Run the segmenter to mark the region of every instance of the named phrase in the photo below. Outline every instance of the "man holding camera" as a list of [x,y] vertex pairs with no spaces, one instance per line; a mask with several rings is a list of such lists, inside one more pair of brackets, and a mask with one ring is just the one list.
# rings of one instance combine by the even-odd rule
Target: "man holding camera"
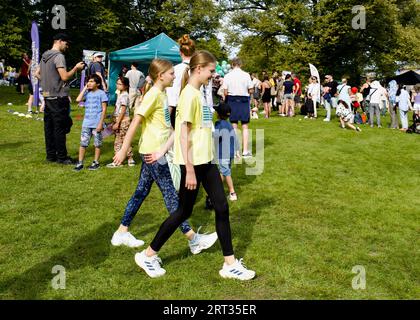
[[86,64],[79,62],[69,71],[67,71],[65,57],[63,53],[68,49],[69,43],[69,39],[67,35],[63,33],[59,33],[53,37],[53,45],[51,49],[44,52],[41,59],[40,66],[36,74],[40,81],[41,86],[43,90],[43,95],[45,99],[44,124],[44,130],[46,149],[46,160],[50,162],[55,162],[68,165],[74,164],[74,161],[68,156],[66,146],[66,134],[70,132],[72,121],[70,117],[70,106],[69,93],[70,89],[68,82],[78,70],[82,70]]

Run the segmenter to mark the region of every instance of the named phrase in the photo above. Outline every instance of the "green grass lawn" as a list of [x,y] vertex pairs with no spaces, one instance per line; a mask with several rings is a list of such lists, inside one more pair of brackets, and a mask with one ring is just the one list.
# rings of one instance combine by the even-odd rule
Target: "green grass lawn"
[[[137,183],[140,166],[109,169],[102,167],[98,172],[73,172],[72,167],[45,163],[43,122],[18,117],[8,113],[7,108],[24,112],[26,96],[20,96],[10,88],[0,88],[0,178],[0,299],[325,299],[420,299],[419,287],[420,137],[388,129],[389,115],[383,117],[384,129],[364,127],[361,133],[340,129],[336,120],[326,123],[322,121],[323,110],[319,111],[321,118],[314,121],[274,117],[268,120],[260,118],[251,123],[251,129],[265,129],[265,158],[263,174],[256,176],[245,175],[246,163],[233,167],[233,177],[239,200],[230,204],[231,226],[236,257],[244,257],[244,262],[258,274],[254,280],[247,282],[221,279],[218,272],[224,262],[219,244],[196,256],[192,255],[182,234],[178,230],[160,252],[167,273],[163,278],[151,279],[134,262],[135,249],[110,246],[110,239],[119,224],[124,209]],[[132,224],[132,233],[149,244],[167,213],[159,189],[155,186]],[[204,210],[204,196],[201,190],[190,222],[197,229],[200,224],[205,232],[214,232],[214,213]],[[76,157],[78,150],[82,111],[73,105],[74,126],[68,136],[67,145],[70,155]],[[66,268],[66,290],[56,290],[51,286],[52,269],[57,264]],[[366,290],[352,289],[353,268],[358,264],[366,269]],[[113,155],[112,137],[105,139],[101,161],[103,165],[110,162]],[[87,164],[93,159],[93,147],[87,150]]]

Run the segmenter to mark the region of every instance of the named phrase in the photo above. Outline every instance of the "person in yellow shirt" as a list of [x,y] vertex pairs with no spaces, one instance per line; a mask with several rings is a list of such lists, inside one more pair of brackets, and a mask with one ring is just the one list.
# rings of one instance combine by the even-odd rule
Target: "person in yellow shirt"
[[[126,135],[122,146],[113,159],[116,166],[120,165],[124,160],[136,132],[141,123],[142,127],[139,145],[139,152],[142,159],[142,166],[138,184],[135,191],[127,205],[119,228],[113,235],[111,242],[114,246],[125,245],[131,247],[142,246],[144,242],[135,238],[128,230],[132,221],[151,189],[153,182],[156,182],[164,198],[165,204],[170,214],[174,214],[178,208],[179,198],[173,183],[168,165],[164,156],[173,143],[173,131],[171,125],[165,88],[172,85],[175,75],[171,62],[159,59],[153,59],[149,69],[149,74],[154,84],[145,95],[141,103],[134,111],[134,116]],[[197,254],[213,245],[217,239],[217,232],[208,235],[195,233],[187,221],[183,221],[178,225],[183,234],[189,239],[189,246],[192,253]]]
[[216,65],[216,58],[207,51],[197,51],[193,55],[183,77],[182,89],[176,110],[175,133],[175,150],[174,163],[180,164],[181,170],[181,183],[179,193],[179,206],[177,211],[165,220],[148,248],[135,255],[135,261],[151,278],[163,276],[167,271],[161,267],[162,260],[157,256],[158,252],[180,224],[191,216],[198,193],[200,184],[202,183],[210,198],[215,210],[216,228],[217,234],[221,244],[225,263],[219,273],[224,278],[232,278],[242,280],[249,280],[255,277],[255,272],[246,268],[241,260],[235,259],[232,244],[229,216],[229,208],[218,168],[213,161],[213,155],[212,120],[211,113],[202,103],[200,89],[201,85],[207,85],[215,71]]

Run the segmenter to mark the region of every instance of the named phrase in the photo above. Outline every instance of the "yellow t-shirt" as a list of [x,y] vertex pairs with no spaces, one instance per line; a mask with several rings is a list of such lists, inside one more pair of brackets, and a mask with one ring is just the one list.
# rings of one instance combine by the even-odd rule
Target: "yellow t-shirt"
[[202,105],[202,101],[201,92],[188,84],[181,92],[176,110],[174,153],[174,164],[185,164],[181,149],[181,124],[185,122],[191,123],[191,128],[189,140],[190,142],[190,148],[189,153],[191,157],[190,160],[193,165],[198,165],[207,163],[213,160],[212,119],[212,114],[210,108]]
[[152,87],[145,95],[140,105],[135,109],[134,114],[140,115],[144,117],[144,121],[141,126],[141,136],[139,142],[139,153],[144,154],[155,152],[160,150],[166,143],[170,135],[171,129],[170,116],[167,103],[167,98],[166,94],[155,87]]

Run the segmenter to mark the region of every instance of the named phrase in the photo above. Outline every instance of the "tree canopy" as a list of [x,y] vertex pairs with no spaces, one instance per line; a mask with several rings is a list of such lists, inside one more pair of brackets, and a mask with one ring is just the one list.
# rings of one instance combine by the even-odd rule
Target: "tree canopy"
[[[32,20],[38,21],[41,41],[41,52],[51,46],[53,35],[59,32],[65,32],[71,37],[72,43],[67,55],[69,62],[73,63],[80,60],[82,49],[88,49],[106,51],[112,51],[135,45],[151,38],[163,32],[175,40],[187,33],[194,39],[209,40],[218,54],[227,56],[226,52],[222,53],[221,43],[215,40],[218,29],[221,12],[212,0],[192,0],[188,1],[180,0],[138,0],[134,1],[118,0],[76,0],[72,1],[50,0],[31,1],[27,0],[3,0],[0,6],[0,12],[5,13],[0,19],[0,56],[16,62],[21,53],[30,49],[30,29]],[[66,13],[66,30],[56,30],[52,28],[52,21],[55,16],[51,11],[54,5],[63,5]]]
[[220,31],[226,34],[225,42],[231,48],[240,48],[239,55],[244,61],[247,71],[275,70],[289,70],[308,73],[308,62],[316,65],[321,73],[331,73],[338,77],[346,75],[357,82],[365,72],[372,71],[383,77],[392,75],[401,65],[408,64],[415,66],[420,65],[420,3],[415,0],[363,0],[366,20],[365,28],[355,29],[352,24],[359,13],[360,0],[162,0],[76,0],[72,1],[52,0],[3,0],[0,4],[0,57],[17,61],[21,52],[30,50],[30,25],[32,20],[37,21],[40,28],[41,52],[51,46],[51,37],[60,30],[54,30],[51,25],[54,15],[51,11],[54,5],[63,5],[66,10],[66,31],[74,41],[67,56],[70,64],[80,60],[82,49],[112,51],[131,46],[149,39],[162,32],[176,40],[186,32],[197,41],[197,48],[212,51],[219,60],[227,58],[228,52],[220,43]]
[[[415,0],[363,0],[366,20],[365,28],[355,29],[352,24],[360,10],[356,10],[361,2],[357,0],[248,0],[231,0],[223,2],[225,12],[231,16],[231,27],[227,33],[231,43],[242,46],[239,54],[253,71],[259,71],[263,68],[268,70],[278,68],[297,71],[308,70],[308,62],[317,65],[320,72],[336,74],[338,76],[347,76],[358,82],[361,75],[369,71],[374,72],[380,77],[392,75],[402,63],[420,65],[420,4]],[[242,29],[242,35],[237,33]]]

